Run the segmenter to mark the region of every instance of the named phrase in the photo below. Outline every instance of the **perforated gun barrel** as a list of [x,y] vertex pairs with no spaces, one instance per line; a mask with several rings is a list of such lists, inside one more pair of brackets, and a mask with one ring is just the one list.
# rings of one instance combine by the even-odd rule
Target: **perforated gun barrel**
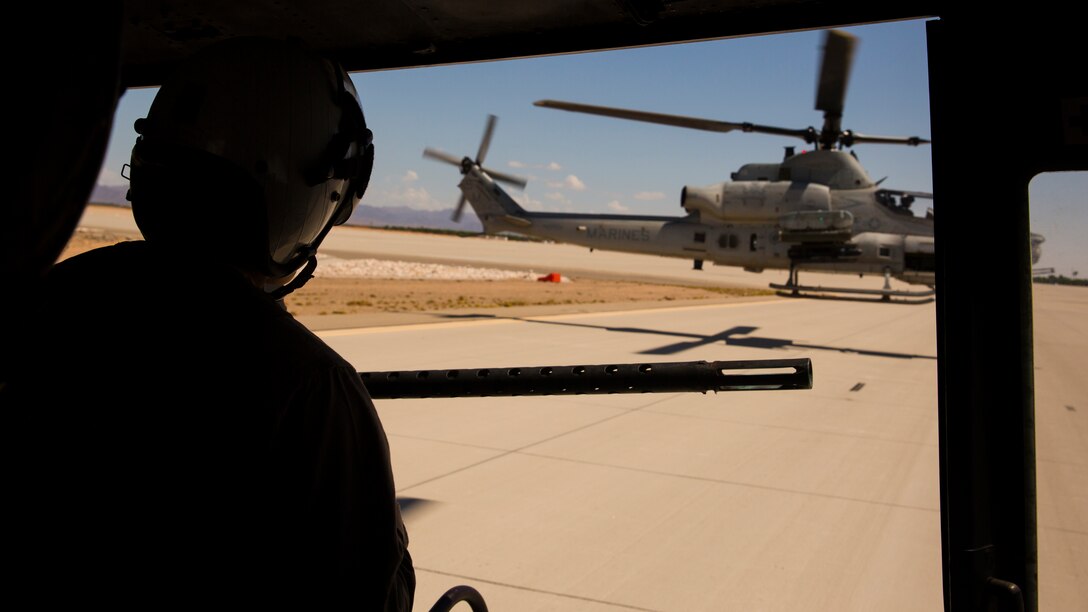
[[359,374],[373,399],[438,398],[639,393],[705,392],[812,389],[813,374],[810,358],[797,359],[718,361],[515,367],[438,370],[363,372]]

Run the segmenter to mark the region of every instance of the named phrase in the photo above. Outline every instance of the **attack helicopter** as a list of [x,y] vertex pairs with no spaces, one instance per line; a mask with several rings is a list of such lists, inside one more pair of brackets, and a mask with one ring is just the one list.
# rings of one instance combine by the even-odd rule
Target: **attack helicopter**
[[[514,233],[597,249],[686,258],[699,270],[705,261],[752,271],[788,270],[788,281],[770,287],[796,297],[810,293],[874,295],[885,301],[892,297],[925,298],[934,294],[935,261],[932,206],[923,215],[915,215],[911,208],[916,199],[934,199],[930,192],[887,189],[871,179],[850,148],[857,144],[892,144],[916,146],[931,142],[920,137],[874,136],[841,129],[846,87],[857,39],[849,33],[833,30],[826,32],[815,106],[824,115],[823,128],[793,129],[747,123],[736,123],[551,100],[536,101],[535,106],[717,132],[743,131],[795,137],[816,148],[799,154],[790,146],[779,163],[748,163],[732,174],[729,181],[706,186],[684,186],[679,199],[686,216],[650,216],[530,212],[518,205],[497,183],[525,188],[525,179],[482,167],[495,128],[495,116],[489,116],[476,158],[459,158],[429,147],[423,156],[457,165],[464,176],[459,186],[462,194],[452,216],[458,221],[467,200],[479,217],[487,234]],[[884,287],[869,289],[804,286],[798,281],[801,269],[827,272],[884,275]],[[921,291],[892,289],[890,278],[927,287]]]

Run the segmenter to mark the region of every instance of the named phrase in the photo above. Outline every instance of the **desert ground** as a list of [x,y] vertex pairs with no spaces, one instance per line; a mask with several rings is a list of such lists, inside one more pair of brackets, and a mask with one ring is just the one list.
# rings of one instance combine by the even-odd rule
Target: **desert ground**
[[[308,319],[328,315],[358,315],[370,313],[404,313],[443,312],[515,307],[538,306],[551,308],[643,304],[658,303],[671,304],[714,303],[727,299],[772,295],[769,290],[745,288],[702,287],[645,283],[585,278],[563,278],[563,282],[540,282],[538,277],[460,280],[441,278],[441,272],[417,278],[390,278],[322,276],[320,263],[318,274],[304,286],[285,298],[287,309],[296,316]],[[61,260],[97,247],[140,238],[138,234],[124,231],[81,227],[73,235],[61,256]]]

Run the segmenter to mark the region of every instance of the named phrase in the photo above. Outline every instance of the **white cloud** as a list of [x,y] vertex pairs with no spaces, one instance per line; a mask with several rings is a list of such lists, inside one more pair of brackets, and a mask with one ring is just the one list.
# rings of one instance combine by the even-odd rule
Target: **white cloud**
[[530,168],[535,169],[544,169],[554,171],[558,171],[562,169],[562,166],[556,162],[550,162],[546,164],[532,164],[520,161],[514,160],[506,163],[509,167],[521,169],[526,169]]
[[542,202],[522,193],[510,193],[512,199],[521,206],[529,210],[534,210],[543,208]]
[[617,200],[613,200],[606,205],[611,210],[618,212],[626,212],[630,210],[629,208],[625,206]]
[[549,182],[548,186],[555,189],[568,189],[574,191],[584,191],[587,187],[579,178],[574,175],[568,175],[564,180]]
[[419,177],[418,173],[413,170],[408,170],[405,175],[401,177],[401,182],[408,183],[415,182]]
[[[539,210],[545,212],[574,212],[574,206],[567,196],[559,192],[544,194],[545,201],[536,200],[533,204],[536,205],[530,210]],[[518,204],[529,209],[529,207],[518,201]]]
[[406,186],[386,189],[372,196],[368,195],[363,201],[368,205],[377,206],[403,206],[426,210],[439,210],[452,207],[455,202],[442,202],[433,197],[425,188],[419,187]]
[[639,192],[634,195],[634,199],[642,201],[650,201],[663,200],[667,197],[665,193],[661,192]]

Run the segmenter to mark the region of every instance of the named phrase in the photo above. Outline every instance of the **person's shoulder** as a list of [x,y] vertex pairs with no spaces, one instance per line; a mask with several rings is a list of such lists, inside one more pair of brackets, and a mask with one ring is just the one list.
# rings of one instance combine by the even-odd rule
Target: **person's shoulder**
[[154,256],[148,245],[144,240],[127,240],[110,245],[98,247],[75,255],[58,262],[52,268],[49,275],[53,277],[75,273],[90,268],[106,265],[116,265],[122,262],[146,262],[148,258]]
[[293,367],[312,371],[319,370],[341,369],[350,366],[346,360],[320,337],[280,307],[276,307],[278,312],[268,321],[272,330],[270,337],[277,345],[291,348],[287,353],[294,363]]
[[62,260],[52,266],[45,277],[45,295],[59,298],[68,294],[76,295],[88,291],[96,291],[115,283],[119,279],[130,278],[135,274],[151,265],[151,255],[145,241],[127,241],[107,246],[99,247]]
[[355,367],[326,342],[284,311],[281,316],[266,320],[265,333],[259,350],[261,369],[259,379],[266,381],[266,390],[276,390],[272,393],[291,404],[300,399],[310,412],[338,412],[352,406],[369,411],[373,411],[373,405]]

